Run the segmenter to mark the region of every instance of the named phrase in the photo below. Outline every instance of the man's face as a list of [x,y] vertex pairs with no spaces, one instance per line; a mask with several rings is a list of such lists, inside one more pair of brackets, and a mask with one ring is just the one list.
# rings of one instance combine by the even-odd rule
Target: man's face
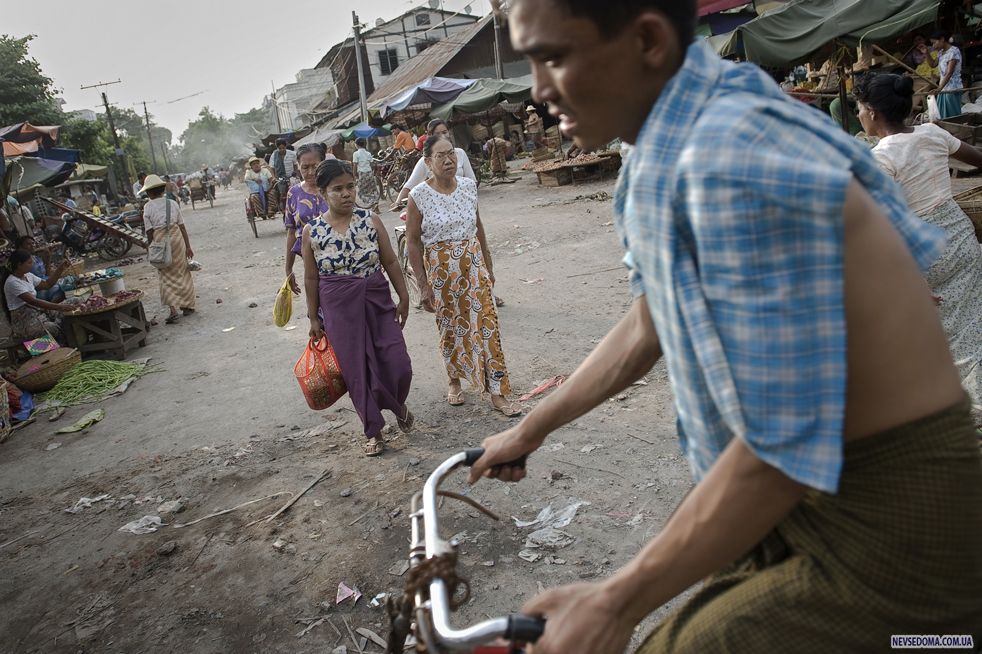
[[261,163],[257,161],[250,163],[251,169],[255,172],[260,172],[261,168]]
[[281,154],[285,152],[287,148],[286,149],[286,145],[282,144],[279,144],[277,147],[278,150]]
[[533,95],[537,102],[548,103],[550,115],[560,118],[560,129],[583,149],[595,149],[618,137],[633,141],[642,126],[660,89],[647,84],[653,73],[650,63],[645,64],[646,44],[632,24],[614,36],[604,36],[590,19],[573,17],[553,0],[521,0],[514,3],[510,19],[512,43],[517,51],[525,53],[531,63],[534,82]]

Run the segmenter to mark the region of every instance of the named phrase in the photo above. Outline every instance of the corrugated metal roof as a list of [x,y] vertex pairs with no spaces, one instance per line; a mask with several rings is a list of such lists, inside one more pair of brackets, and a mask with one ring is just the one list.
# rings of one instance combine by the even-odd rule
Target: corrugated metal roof
[[441,69],[449,63],[485,27],[491,23],[492,15],[490,14],[468,27],[455,33],[424,50],[397,68],[394,72],[368,99],[369,108],[376,108],[389,99],[429,78],[437,76]]

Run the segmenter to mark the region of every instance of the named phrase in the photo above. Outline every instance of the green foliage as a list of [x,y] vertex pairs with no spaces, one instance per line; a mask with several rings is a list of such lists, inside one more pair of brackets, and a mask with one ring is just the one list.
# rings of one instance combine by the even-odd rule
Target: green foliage
[[80,150],[82,154],[82,163],[102,165],[110,165],[113,155],[113,145],[112,138],[107,122],[101,117],[95,121],[91,121],[80,119],[73,119],[64,124],[59,136],[59,145],[63,147]]
[[262,109],[255,109],[229,119],[215,113],[207,106],[202,108],[197,118],[189,124],[179,138],[181,145],[174,157],[177,166],[183,171],[189,172],[199,169],[202,164],[213,166],[228,166],[232,159],[251,155],[253,151],[253,143],[258,142],[260,134],[265,134],[268,127],[268,117]]
[[29,35],[18,39],[5,35],[0,35],[0,126],[26,121],[39,125],[53,125],[61,123],[61,112],[56,102],[52,80],[44,75],[37,61],[29,56],[29,44],[35,35]]

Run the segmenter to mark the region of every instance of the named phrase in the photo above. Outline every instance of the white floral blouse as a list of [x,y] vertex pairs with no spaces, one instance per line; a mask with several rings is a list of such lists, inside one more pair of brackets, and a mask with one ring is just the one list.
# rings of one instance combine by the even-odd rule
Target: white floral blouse
[[465,241],[475,238],[477,230],[478,195],[476,183],[472,180],[464,177],[456,177],[457,187],[453,193],[449,194],[440,193],[424,182],[415,187],[410,194],[422,215],[422,239],[425,246],[444,241]]

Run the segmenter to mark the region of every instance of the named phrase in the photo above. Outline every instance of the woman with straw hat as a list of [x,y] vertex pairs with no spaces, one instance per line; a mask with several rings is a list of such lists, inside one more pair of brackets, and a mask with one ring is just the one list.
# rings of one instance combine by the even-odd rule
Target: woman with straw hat
[[166,184],[158,175],[148,175],[141,192],[146,194],[149,199],[144,208],[144,223],[148,240],[152,242],[170,241],[171,263],[163,268],[158,268],[161,290],[161,303],[169,308],[170,314],[164,323],[173,324],[180,320],[182,313],[186,315],[193,313],[195,304],[195,291],[188,263],[193,254],[179,204],[174,200],[163,197]]

